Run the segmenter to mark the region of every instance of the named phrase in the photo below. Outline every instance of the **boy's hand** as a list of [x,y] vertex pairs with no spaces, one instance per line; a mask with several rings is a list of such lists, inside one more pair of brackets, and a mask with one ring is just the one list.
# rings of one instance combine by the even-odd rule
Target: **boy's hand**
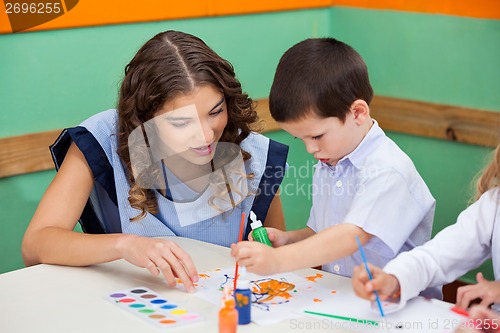
[[466,309],[469,305],[471,301],[477,298],[481,299],[480,305],[488,306],[492,303],[500,303],[500,281],[489,281],[483,277],[482,273],[479,272],[476,277],[478,283],[474,285],[462,286],[457,289],[457,299],[456,304],[458,307]]
[[231,255],[235,258],[239,265],[246,267],[247,271],[261,275],[271,275],[280,272],[279,266],[280,264],[280,260],[277,253],[277,249],[258,242],[253,242],[243,241],[236,244],[231,244]]
[[[375,301],[376,299],[374,291],[378,292],[382,301],[395,296],[393,294],[398,294],[400,286],[398,281],[395,276],[386,273],[378,267],[368,264],[373,278],[371,282],[367,273],[364,264],[356,266],[353,271],[352,282],[353,288],[357,296],[368,300]],[[399,295],[397,299],[392,298],[395,301],[399,299]]]
[[[287,244],[288,241],[288,237],[286,231],[282,231],[278,229],[268,227],[264,228],[266,229],[268,236],[269,239],[272,244],[273,247],[279,247]],[[249,239],[250,241],[254,241],[253,237],[252,236],[253,230],[251,234],[250,232]]]

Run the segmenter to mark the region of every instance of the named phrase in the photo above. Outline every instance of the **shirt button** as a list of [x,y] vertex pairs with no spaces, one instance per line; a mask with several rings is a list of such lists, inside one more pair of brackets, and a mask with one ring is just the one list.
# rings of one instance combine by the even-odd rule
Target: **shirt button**
[[339,179],[336,183],[336,187],[340,188],[341,186],[342,188],[342,181],[340,180]]
[[335,272],[339,272],[340,270],[340,266],[337,264],[335,264],[334,267],[333,266]]

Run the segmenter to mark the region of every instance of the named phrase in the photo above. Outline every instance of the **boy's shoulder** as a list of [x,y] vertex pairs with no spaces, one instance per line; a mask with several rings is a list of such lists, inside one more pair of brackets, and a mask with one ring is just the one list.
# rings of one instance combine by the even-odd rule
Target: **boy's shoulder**
[[413,162],[409,156],[393,141],[389,138],[387,136],[383,143],[376,148],[368,157],[366,162],[371,168],[375,167],[380,171],[385,171],[399,174],[408,183],[412,183],[416,180],[421,178]]
[[355,151],[351,154],[350,158],[353,164],[359,168],[370,167],[376,166],[378,170],[385,169],[392,169],[399,172],[405,173],[406,170],[413,170],[415,167],[412,161],[406,153],[390,138],[385,133],[376,120],[373,120],[373,125],[370,130]]
[[379,133],[366,151],[363,161],[358,167],[371,171],[363,174],[373,174],[375,169],[377,174],[384,173],[386,172],[399,174],[408,183],[412,183],[416,180],[421,178],[413,162],[409,156],[390,138],[379,128]]
[[386,166],[392,168],[398,169],[411,167],[411,169],[415,167],[410,157],[389,137],[385,136],[380,145],[376,147],[368,157],[371,162],[381,166]]

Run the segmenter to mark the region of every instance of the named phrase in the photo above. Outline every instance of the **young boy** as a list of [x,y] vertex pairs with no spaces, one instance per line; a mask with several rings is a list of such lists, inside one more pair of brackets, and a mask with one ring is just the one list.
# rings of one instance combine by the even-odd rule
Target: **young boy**
[[284,130],[303,141],[308,152],[318,160],[313,178],[312,208],[306,228],[285,232],[268,228],[269,237],[274,248],[255,242],[242,242],[232,245],[232,254],[240,265],[247,267],[248,271],[265,275],[308,267],[322,265],[324,270],[344,276],[351,276],[354,267],[362,262],[355,238],[359,236],[369,262],[382,266],[400,252],[409,250],[427,241],[430,237],[435,205],[435,200],[409,158],[382,130],[370,116],[369,104],[372,99],[373,91],[369,81],[367,67],[359,54],[351,47],[332,38],[321,38],[302,41],[291,48],[283,55],[278,66],[270,94],[270,108],[272,116]]

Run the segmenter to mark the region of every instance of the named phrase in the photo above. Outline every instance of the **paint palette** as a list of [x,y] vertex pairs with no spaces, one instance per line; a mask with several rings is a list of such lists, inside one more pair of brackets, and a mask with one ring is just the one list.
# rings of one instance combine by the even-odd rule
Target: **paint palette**
[[188,324],[199,322],[203,320],[201,316],[186,309],[186,308],[172,302],[161,296],[157,293],[145,287],[139,287],[124,291],[113,292],[106,296],[109,301],[128,311],[136,316],[145,320],[159,328],[173,328]]

